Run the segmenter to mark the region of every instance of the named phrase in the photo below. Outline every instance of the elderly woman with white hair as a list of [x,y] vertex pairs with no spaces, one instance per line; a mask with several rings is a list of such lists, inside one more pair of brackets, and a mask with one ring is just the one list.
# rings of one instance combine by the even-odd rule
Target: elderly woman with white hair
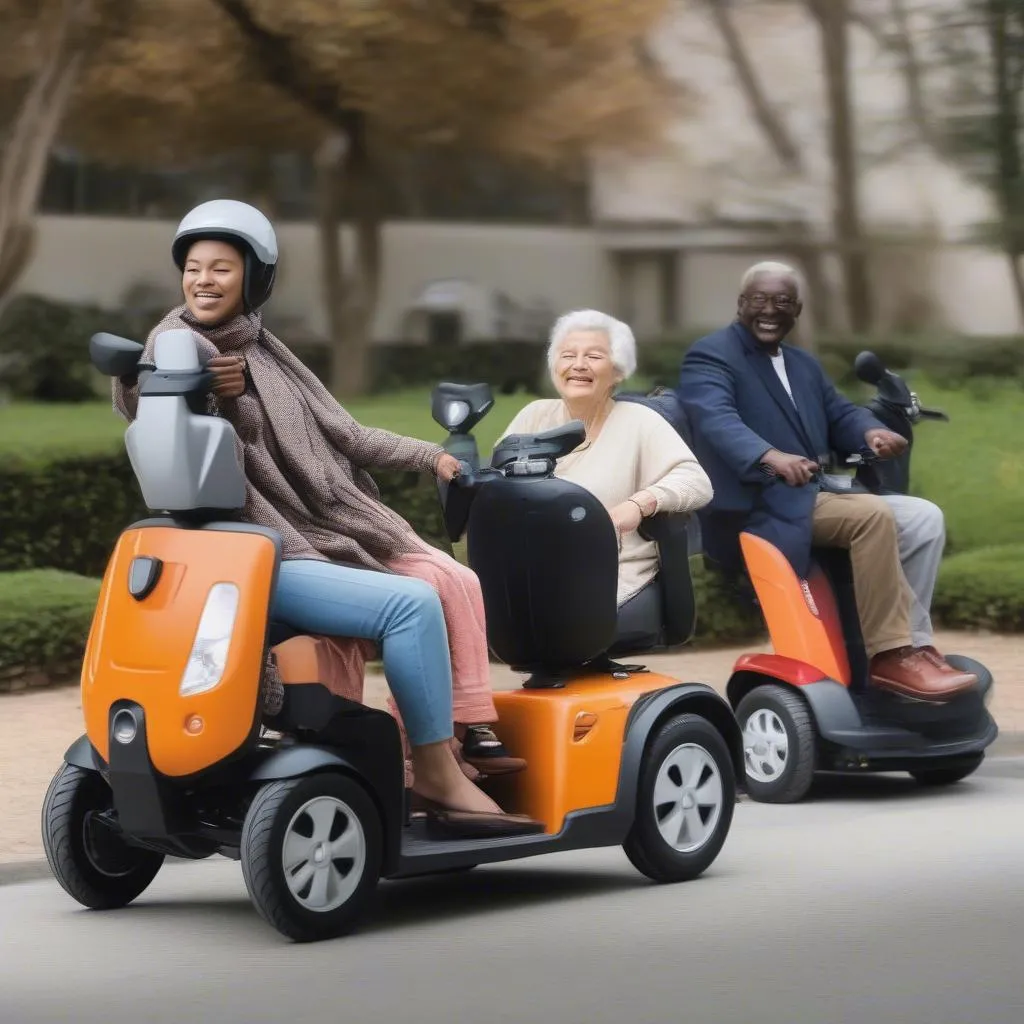
[[588,489],[607,507],[620,538],[617,600],[620,608],[640,593],[658,574],[657,546],[637,532],[642,520],[660,512],[691,512],[708,504],[713,495],[710,479],[678,433],[660,414],[643,405],[612,400],[616,387],[635,372],[637,362],[635,337],[628,325],[600,311],[584,310],[564,314],[552,328],[547,356],[551,379],[560,397],[531,402],[512,420],[504,435],[538,433],[579,419],[586,427],[586,439],[577,449],[557,462],[554,475]]

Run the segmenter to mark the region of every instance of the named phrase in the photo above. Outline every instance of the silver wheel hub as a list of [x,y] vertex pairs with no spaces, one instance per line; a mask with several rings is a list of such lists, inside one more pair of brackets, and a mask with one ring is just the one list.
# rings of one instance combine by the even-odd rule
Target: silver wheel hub
[[722,776],[714,759],[700,744],[686,743],[677,747],[666,756],[660,767],[655,781],[653,799],[655,819],[662,838],[672,849],[682,853],[692,852],[703,846],[715,832],[723,809],[724,799]]
[[293,898],[305,909],[319,913],[330,912],[343,905],[355,892],[363,876],[366,864],[366,838],[362,825],[353,809],[344,801],[332,796],[320,796],[307,801],[293,815],[285,832],[281,860],[286,884]]
[[776,782],[784,771],[788,762],[790,749],[790,738],[779,715],[769,708],[759,708],[752,713],[744,725],[743,738],[746,771],[749,777],[759,782]]

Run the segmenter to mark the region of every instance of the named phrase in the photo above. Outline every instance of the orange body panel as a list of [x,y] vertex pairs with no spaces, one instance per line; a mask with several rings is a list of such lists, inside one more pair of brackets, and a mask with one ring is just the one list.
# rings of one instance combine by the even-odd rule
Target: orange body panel
[[[501,739],[512,754],[527,760],[527,768],[519,774],[495,778],[487,787],[507,811],[525,813],[544,823],[547,834],[560,831],[569,812],[614,804],[616,798],[625,728],[630,709],[641,695],[679,684],[678,680],[648,672],[621,681],[606,675],[586,677],[567,683],[563,689],[525,690],[495,693]],[[578,718],[582,737],[574,742]]]
[[747,569],[758,597],[775,653],[813,666],[830,678],[845,685],[850,684],[850,670],[840,618],[832,589],[821,570],[815,566],[807,583],[807,593],[786,557],[771,543],[744,531],[740,541]]
[[[109,708],[120,699],[134,700],[144,708],[150,758],[157,771],[171,777],[187,776],[217,763],[239,750],[252,730],[256,712],[271,591],[277,560],[275,545],[268,537],[252,533],[148,527],[122,533],[107,567],[91,629],[80,681],[87,736],[101,756],[109,761]],[[238,609],[224,673],[218,685],[206,692],[183,698],[178,691],[209,591],[218,582],[233,582],[239,587]],[[154,590],[140,603],[129,594],[128,577],[133,558],[147,555],[163,561],[162,573]],[[186,731],[186,720],[201,718],[201,729]]]

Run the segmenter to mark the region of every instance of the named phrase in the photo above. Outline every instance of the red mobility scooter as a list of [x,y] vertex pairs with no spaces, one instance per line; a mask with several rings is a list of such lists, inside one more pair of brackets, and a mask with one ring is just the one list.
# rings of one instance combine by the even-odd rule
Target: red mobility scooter
[[[774,652],[740,656],[727,685],[727,695],[744,732],[745,789],[755,801],[793,803],[805,797],[817,772],[907,772],[922,785],[948,785],[964,779],[978,768],[999,731],[987,707],[993,694],[993,678],[983,664],[962,655],[947,655],[949,664],[978,676],[978,687],[941,704],[917,701],[870,687],[868,664],[855,603],[848,552],[836,549],[814,549],[812,571],[806,580],[799,579],[784,555],[770,543],[745,531],[739,535],[746,575],[730,580],[740,598],[759,606]],[[908,440],[908,449],[898,459],[879,461],[868,451],[851,456],[844,464],[855,470],[853,489],[873,493],[908,494],[914,427],[923,420],[949,420],[944,413],[922,408],[917,395],[872,352],[862,352],[854,362],[857,377],[877,390],[866,406],[879,421]],[[664,392],[650,396],[624,395],[619,397],[652,405],[688,439],[692,429],[673,394]],[[705,556],[709,568],[722,570]]]

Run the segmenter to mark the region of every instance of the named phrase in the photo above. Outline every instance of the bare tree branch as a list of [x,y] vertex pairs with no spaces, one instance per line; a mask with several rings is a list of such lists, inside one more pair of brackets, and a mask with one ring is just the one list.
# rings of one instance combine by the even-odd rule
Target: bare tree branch
[[[245,0],[211,0],[219,9],[229,17],[249,44],[254,57],[258,60],[263,76],[301,105],[334,128],[340,129],[351,137],[361,132],[362,112],[345,106],[344,99],[331,83],[318,80],[298,51],[294,40],[284,34],[273,31],[259,24]],[[355,158],[357,149],[354,138],[350,138],[351,156]]]
[[781,116],[770,101],[732,18],[731,11],[731,0],[703,0],[725,45],[745,99],[755,120],[783,167],[794,173],[803,173],[804,163],[798,146]]

